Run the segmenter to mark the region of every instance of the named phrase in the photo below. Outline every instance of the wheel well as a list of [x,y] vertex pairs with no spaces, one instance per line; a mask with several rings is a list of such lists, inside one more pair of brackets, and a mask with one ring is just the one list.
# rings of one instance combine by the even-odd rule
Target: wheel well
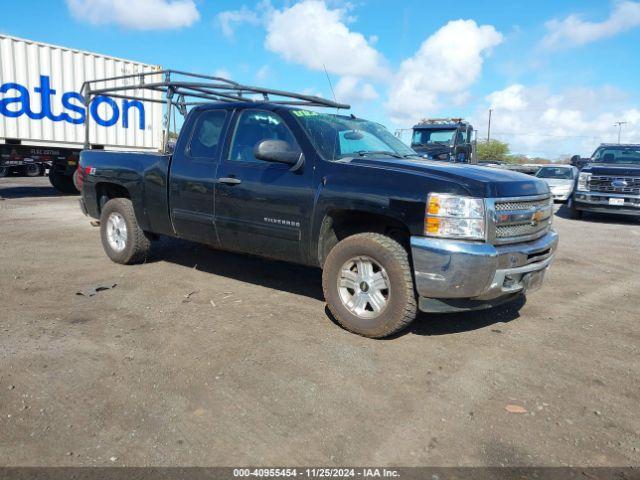
[[98,183],[96,186],[96,195],[98,202],[98,209],[100,213],[107,201],[116,198],[131,198],[129,191],[124,187],[120,185],[111,183]]
[[410,233],[408,227],[397,219],[384,215],[360,211],[346,210],[335,210],[327,213],[321,226],[318,247],[318,260],[320,266],[324,265],[325,260],[330,251],[338,242],[351,235],[367,232],[379,233],[390,237],[397,241],[408,250],[410,241]]

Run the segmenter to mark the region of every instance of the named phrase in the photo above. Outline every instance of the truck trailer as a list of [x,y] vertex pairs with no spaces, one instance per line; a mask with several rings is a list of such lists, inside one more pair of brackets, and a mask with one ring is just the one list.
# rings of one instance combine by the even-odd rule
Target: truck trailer
[[[96,78],[107,78],[161,71],[161,66],[147,64],[0,34],[0,178],[15,170],[21,170],[29,176],[41,175],[48,168],[50,183],[62,193],[77,193],[74,178],[80,152],[85,145],[85,123],[90,116],[91,141],[89,149],[155,152],[161,149],[163,136],[163,105],[158,102],[161,94],[150,89],[145,90],[133,100],[116,95],[102,96],[88,108],[80,91],[84,82]],[[124,80],[105,80],[102,86],[111,88],[126,85]],[[159,73],[157,79],[145,76],[148,81],[162,80]]]

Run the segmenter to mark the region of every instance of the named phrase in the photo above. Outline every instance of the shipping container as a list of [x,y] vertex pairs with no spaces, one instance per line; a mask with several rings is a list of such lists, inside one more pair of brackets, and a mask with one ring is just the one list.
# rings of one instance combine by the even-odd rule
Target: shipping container
[[[161,148],[163,136],[163,105],[159,103],[104,97],[94,100],[87,112],[80,91],[84,81],[161,70],[160,66],[147,64],[18,38],[0,34],[0,176],[13,167],[56,162],[58,174],[72,175],[79,150],[83,148],[85,137],[84,125],[90,115],[90,148],[156,151]],[[142,98],[161,99],[161,93],[143,90],[126,92]],[[120,80],[107,83],[103,86],[127,85]],[[163,80],[150,77],[149,81]]]

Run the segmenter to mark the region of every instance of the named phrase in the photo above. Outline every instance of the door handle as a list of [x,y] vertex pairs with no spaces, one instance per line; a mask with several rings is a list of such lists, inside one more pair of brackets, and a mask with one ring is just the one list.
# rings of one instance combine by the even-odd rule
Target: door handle
[[240,179],[233,177],[222,177],[218,179],[218,183],[221,183],[229,185],[236,185],[242,183]]

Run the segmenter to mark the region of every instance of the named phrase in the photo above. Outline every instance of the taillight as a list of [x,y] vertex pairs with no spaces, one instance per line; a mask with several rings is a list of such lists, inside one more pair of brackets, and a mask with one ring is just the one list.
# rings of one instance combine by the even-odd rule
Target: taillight
[[82,191],[82,187],[83,185],[85,172],[88,172],[89,168],[85,167],[84,169],[80,164],[78,161],[78,165],[76,170],[75,179],[76,188],[80,191]]

